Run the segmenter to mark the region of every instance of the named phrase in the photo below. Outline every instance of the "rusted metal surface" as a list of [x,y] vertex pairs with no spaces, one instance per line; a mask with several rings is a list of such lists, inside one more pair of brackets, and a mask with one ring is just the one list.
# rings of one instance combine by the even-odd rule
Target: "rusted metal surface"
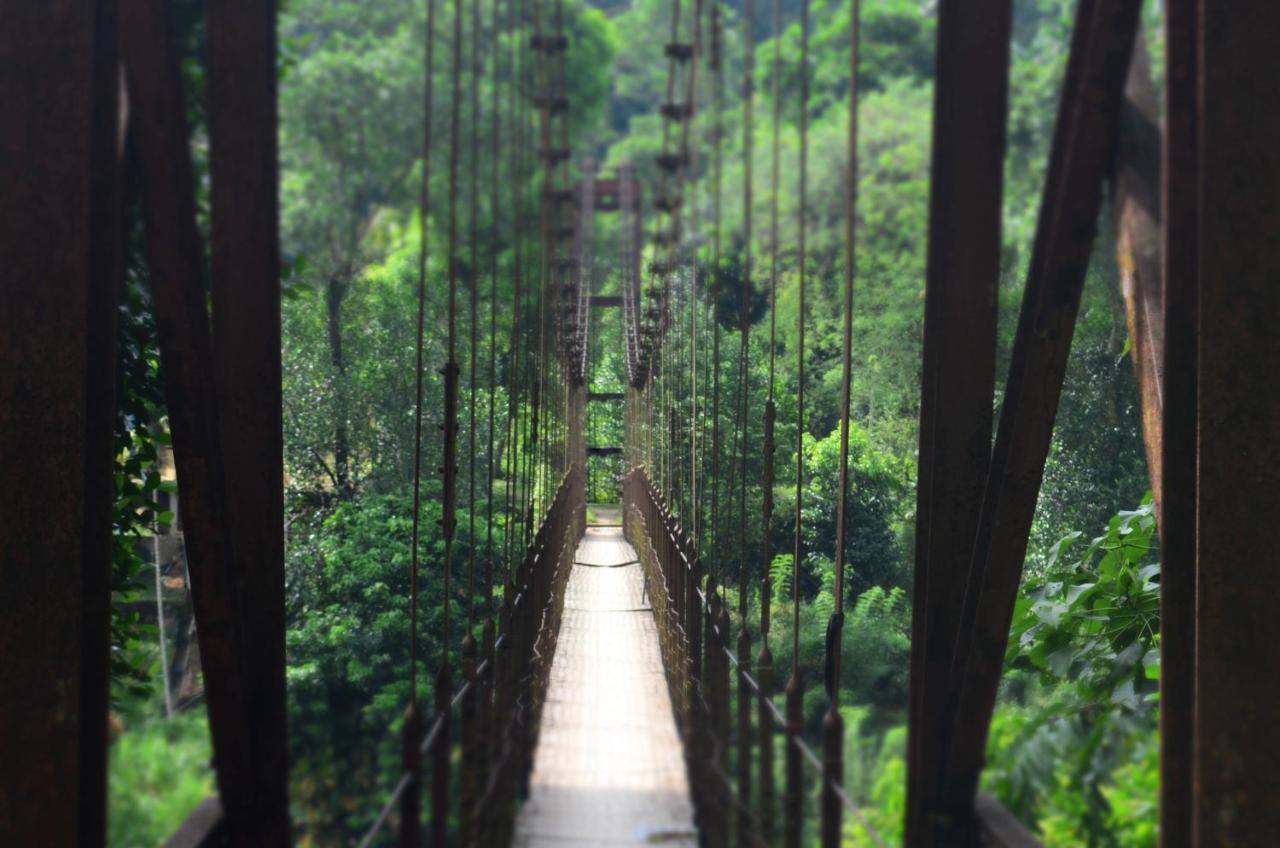
[[0,488],[0,728],[0,843],[16,845],[96,845],[104,843],[113,389],[115,304],[120,269],[118,87],[113,3],[15,3],[0,8],[0,102],[5,103],[5,119],[0,122],[0,249],[5,300],[0,315],[0,448],[5,470]]
[[235,580],[229,499],[202,269],[203,248],[196,224],[194,181],[171,9],[160,0],[139,0],[121,5],[122,45],[130,103],[132,135],[140,164],[142,209],[146,233],[146,254],[157,327],[163,381],[179,482],[183,492],[184,529],[218,785],[231,839],[241,844],[255,844],[260,834],[255,793],[255,760],[242,615]]
[[1142,429],[1150,481],[1159,515],[1163,494],[1162,485],[1161,413],[1164,366],[1164,336],[1162,294],[1160,166],[1162,145],[1159,109],[1145,38],[1139,33],[1129,71],[1116,150],[1115,176],[1112,181],[1111,215],[1115,233],[1120,287],[1124,300],[1134,373],[1138,383]]
[[1198,0],[1166,0],[1166,111],[1163,186],[1163,333],[1164,337],[1160,519],[1161,558],[1160,803],[1160,837],[1162,848],[1187,848],[1192,844],[1193,800],[1193,717],[1195,697],[1196,569],[1196,529],[1197,355],[1199,252],[1198,178]]
[[242,663],[253,752],[254,825],[258,844],[283,846],[291,843],[288,809],[285,659],[284,538],[278,178],[276,87],[277,75],[275,3],[256,0],[228,0],[207,4],[209,140],[211,219],[211,278],[214,368],[228,492],[237,493],[228,503],[242,638],[248,650]]
[[939,763],[948,742],[947,715],[949,676],[967,570],[990,454],[995,357],[1011,11],[1011,0],[943,0],[939,7],[938,50],[924,337],[910,687],[906,843],[911,846],[933,845],[938,841]]
[[113,490],[117,312],[124,276],[125,139],[127,132],[127,109],[120,82],[118,12],[114,1],[93,3],[96,17],[93,60],[93,125],[89,136],[92,152],[90,167],[91,193],[88,325],[86,329],[85,462],[85,502],[81,580],[81,623],[78,835],[81,846],[102,845],[107,833],[110,675],[111,563],[113,551],[113,506],[110,495]]
[[226,823],[221,802],[216,798],[208,798],[201,802],[183,822],[178,829],[164,843],[164,848],[222,848],[231,844],[228,838]]
[[479,694],[477,672],[477,644],[472,634],[468,633],[462,642],[462,672],[466,692],[461,701],[461,746],[458,812],[459,832],[459,845],[471,846],[475,839],[475,815],[479,792],[478,725]]
[[824,848],[840,848],[842,837],[842,808],[836,791],[844,783],[844,722],[838,710],[831,708],[823,718],[823,778],[820,797],[820,821],[821,843]]
[[975,811],[978,822],[978,845],[982,848],[1041,848],[1041,844],[1028,829],[1011,814],[991,794],[979,793],[975,805]]
[[421,843],[421,816],[422,752],[419,745],[423,734],[422,717],[416,701],[412,701],[406,711],[401,732],[401,764],[402,774],[408,777],[408,783],[401,796],[399,806],[400,816],[397,845],[401,848],[417,848]]
[[793,670],[785,688],[786,723],[784,728],[786,740],[784,758],[785,769],[784,798],[783,844],[788,848],[800,848],[803,831],[803,808],[804,776],[800,748],[796,743],[803,729],[803,690],[798,674]]
[[1280,736],[1274,725],[1280,685],[1280,622],[1274,603],[1280,592],[1280,569],[1275,568],[1274,530],[1280,522],[1280,383],[1280,338],[1275,323],[1280,311],[1280,129],[1280,72],[1273,35],[1280,30],[1280,4],[1255,0],[1230,5],[1201,2],[1199,26],[1199,267],[1197,583],[1195,787],[1197,791],[1193,843],[1202,846],[1265,845],[1280,835]]
[[757,712],[759,791],[756,809],[759,839],[767,845],[773,845],[775,840],[776,798],[774,767],[774,752],[775,728],[770,709],[774,688],[774,666],[773,655],[766,642],[758,654],[756,666],[759,689]]
[[737,638],[736,653],[740,663],[734,676],[737,683],[736,724],[736,784],[737,802],[735,806],[735,836],[738,847],[752,845],[752,773],[754,744],[753,715],[753,691],[748,681],[751,673],[751,639],[746,623],[742,621]]
[[1032,257],[991,464],[970,565],[951,676],[953,712],[948,716],[950,734],[942,767],[939,813],[954,842],[971,841],[973,801],[981,772],[1027,540],[1050,443],[1084,277],[1087,269],[1117,130],[1124,85],[1141,7],[1140,0],[1082,1],[1077,9],[1076,25]]

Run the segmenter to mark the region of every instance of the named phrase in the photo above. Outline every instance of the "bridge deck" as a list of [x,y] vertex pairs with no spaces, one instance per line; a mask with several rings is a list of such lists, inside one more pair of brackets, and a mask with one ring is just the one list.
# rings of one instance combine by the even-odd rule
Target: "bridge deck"
[[661,845],[693,848],[697,844],[681,747],[664,678],[658,639],[636,555],[617,526],[591,526],[580,544],[568,585],[564,612],[539,736],[529,798],[519,816],[514,844],[518,848],[582,845],[619,846]]

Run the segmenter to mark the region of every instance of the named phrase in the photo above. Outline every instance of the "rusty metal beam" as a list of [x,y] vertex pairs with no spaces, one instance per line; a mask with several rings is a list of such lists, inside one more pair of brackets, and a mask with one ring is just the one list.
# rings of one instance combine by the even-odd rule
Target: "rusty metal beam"
[[1197,581],[1195,787],[1197,791],[1193,845],[1269,845],[1280,832],[1280,736],[1275,727],[1276,704],[1280,691],[1280,618],[1274,605],[1280,594],[1280,569],[1275,566],[1275,528],[1280,522],[1280,336],[1275,325],[1280,312],[1280,136],[1280,65],[1276,59],[1275,33],[1280,32],[1280,5],[1270,0],[1247,0],[1229,5],[1201,0],[1199,7],[1199,268]]
[[1159,108],[1145,39],[1140,32],[1134,47],[1121,115],[1112,192],[1112,221],[1115,233],[1120,287],[1125,307],[1133,368],[1138,383],[1142,430],[1150,480],[1159,514],[1162,498],[1162,427],[1161,422],[1164,358],[1164,343],[1161,244],[1161,134]]
[[0,249],[4,305],[0,312],[0,586],[0,783],[0,842],[9,845],[102,845],[105,841],[107,714],[110,589],[115,310],[120,276],[120,184],[119,99],[114,4],[0,2],[0,101],[7,105],[0,126]]
[[980,793],[975,804],[976,815],[979,823],[979,845],[983,848],[1042,848],[1042,843],[993,796],[986,793]]
[[1011,0],[944,0],[939,9],[938,47],[924,343],[910,693],[907,845],[932,845],[941,838],[933,814],[938,802],[938,768],[946,743],[946,711],[949,675],[964,585],[990,454],[992,428],[1002,203],[1011,19]]
[[257,844],[290,845],[288,812],[285,656],[284,541],[280,285],[278,208],[275,3],[258,0],[223,0],[207,3],[209,142],[211,178],[211,278],[214,367],[227,490],[237,494],[228,501],[243,647],[253,646],[244,656],[245,689],[254,756],[253,785]]
[[244,637],[235,582],[228,490],[219,428],[211,338],[202,270],[203,249],[195,218],[194,178],[170,5],[162,0],[125,0],[121,7],[122,45],[140,175],[147,262],[153,295],[164,389],[183,504],[185,537],[218,785],[231,839],[237,844],[257,845],[254,751],[248,695]]
[[228,844],[225,819],[221,804],[217,798],[207,798],[199,804],[172,835],[165,842],[163,848],[225,848]]
[[[949,821],[963,823],[971,819],[1030,528],[1049,447],[1082,289],[1094,240],[1105,178],[1110,171],[1125,81],[1138,23],[1141,0],[1080,0],[1028,278],[966,588],[951,676],[952,704],[949,746],[942,768],[941,813]],[[960,845],[973,839],[967,827],[956,834]]]
[[1160,768],[1160,838],[1162,848],[1190,848],[1194,816],[1192,755],[1195,684],[1196,577],[1196,508],[1197,362],[1199,252],[1197,105],[1198,0],[1166,0],[1166,106],[1163,175],[1163,288],[1162,297],[1164,348],[1161,421],[1162,449],[1160,484],[1161,593]]

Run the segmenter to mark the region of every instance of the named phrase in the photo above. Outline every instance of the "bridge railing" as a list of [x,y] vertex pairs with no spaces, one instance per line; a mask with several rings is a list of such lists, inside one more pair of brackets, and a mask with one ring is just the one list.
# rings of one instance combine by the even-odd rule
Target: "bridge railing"
[[[829,760],[839,762],[840,751],[817,751],[800,735],[798,723],[789,721],[734,651],[729,616],[711,577],[704,575],[695,545],[642,467],[634,468],[624,477],[624,530],[644,569],[647,590],[656,620],[666,677],[684,746],[692,798],[699,827],[709,848],[730,845],[772,845],[774,802],[771,775],[766,778],[771,786],[757,797],[742,792],[730,774],[729,754],[734,736],[730,706],[731,678],[748,688],[758,703],[758,745],[772,747],[774,738],[781,733],[798,750],[804,770],[787,770],[784,798],[803,799],[806,785],[823,789],[822,795],[836,803],[819,805],[819,816],[840,818],[847,813],[877,846],[890,844],[868,823],[837,777],[832,780]],[[1039,841],[990,795],[980,795],[975,804],[982,848],[1035,848]],[[799,804],[787,814],[802,819],[804,810]],[[841,833],[839,822],[823,832]]]
[[426,728],[410,714],[407,718],[401,776],[372,826],[359,844],[363,847],[393,843],[405,848],[421,845],[420,795],[423,789],[423,761],[433,763],[429,780],[432,811],[428,825],[429,844],[441,848],[447,845],[472,846],[504,845],[510,842],[519,801],[527,794],[529,773],[564,604],[564,593],[576,546],[585,528],[584,470],[576,465],[565,475],[535,537],[513,574],[498,611],[495,634],[493,624],[487,624],[479,641],[468,639],[462,656],[463,682],[456,692],[439,691],[434,712]]

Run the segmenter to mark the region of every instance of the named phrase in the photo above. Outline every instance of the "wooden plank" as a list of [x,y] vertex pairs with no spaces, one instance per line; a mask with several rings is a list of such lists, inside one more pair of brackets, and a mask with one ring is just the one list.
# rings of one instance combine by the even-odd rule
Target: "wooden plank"
[[253,790],[256,807],[254,825],[260,844],[290,845],[287,788],[287,737],[286,726],[283,473],[278,212],[275,3],[258,0],[222,0],[207,4],[211,195],[211,276],[214,367],[227,488],[237,496],[229,500],[228,517],[233,534],[233,561],[244,647],[253,646],[244,657],[245,689],[254,757]]
[[965,577],[989,461],[992,429],[1001,221],[1011,17],[1010,0],[944,0],[939,8],[938,67],[935,106],[921,416],[910,695],[907,845],[934,845],[941,837],[931,813],[938,801],[937,768],[945,747],[948,682]]
[[1280,5],[1268,0],[1248,0],[1226,6],[1202,1],[1200,5],[1199,219],[1198,482],[1195,786],[1198,792],[1193,844],[1207,846],[1272,845],[1280,831],[1280,806],[1275,799],[1280,780],[1280,735],[1274,723],[1280,691],[1280,616],[1275,613],[1280,594],[1280,570],[1275,563],[1275,529],[1280,523],[1280,338],[1275,325],[1280,312],[1280,121],[1280,65],[1276,60],[1275,33],[1280,31]]
[[1124,85],[1139,18],[1141,0],[1082,0],[1077,9],[1076,25],[1031,262],[967,585],[950,681],[955,704],[941,794],[943,814],[961,815],[972,807],[985,757],[987,739],[1033,514],[1048,453],[1084,278],[1087,270],[1102,200],[1102,187],[1111,165]]
[[1196,609],[1195,597],[1198,281],[1198,211],[1197,74],[1198,0],[1167,0],[1166,10],[1166,109],[1163,186],[1163,240],[1164,272],[1162,302],[1165,345],[1162,388],[1162,462],[1159,530],[1161,542],[1160,825],[1161,848],[1190,848],[1194,816],[1192,764]]
[[664,670],[663,653],[639,554],[625,539],[620,526],[591,528],[576,546],[575,562],[605,567],[573,567],[563,594],[563,618],[550,667],[546,704],[541,713],[528,799],[519,813],[512,845],[518,848],[560,848],[568,844],[586,846],[658,844],[675,848],[694,848],[698,845],[685,762]]
[[211,340],[202,271],[203,248],[195,221],[194,179],[170,5],[162,0],[126,0],[121,7],[121,32],[136,150],[138,155],[148,271],[153,293],[164,389],[183,504],[185,535],[210,727],[220,793],[232,839],[238,844],[255,845],[254,758],[245,680],[243,637],[235,587],[227,491],[218,420]]
[[0,580],[0,784],[0,843],[11,845],[102,845],[105,841],[105,782],[110,595],[112,430],[115,308],[120,270],[118,88],[113,7],[111,3],[28,2],[0,2],[0,102],[5,103],[5,120],[0,122],[0,249],[4,306],[0,310]]
[[620,296],[590,295],[590,304],[592,308],[622,308],[624,299]]

